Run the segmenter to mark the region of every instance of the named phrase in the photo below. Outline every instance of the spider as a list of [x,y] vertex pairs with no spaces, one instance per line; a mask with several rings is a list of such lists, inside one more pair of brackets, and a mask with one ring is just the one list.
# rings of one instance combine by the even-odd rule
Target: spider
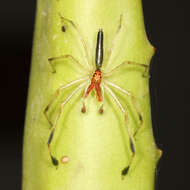
[[[143,119],[141,114],[139,110],[136,105],[136,101],[133,93],[125,89],[124,89],[108,80],[107,77],[109,76],[124,65],[132,65],[141,67],[145,68],[145,74],[148,70],[149,66],[145,64],[142,64],[129,61],[124,61],[119,65],[114,68],[108,72],[104,72],[101,70],[103,62],[103,37],[104,39],[103,29],[99,29],[97,35],[95,63],[95,69],[92,70],[90,62],[86,44],[79,29],[75,23],[71,20],[64,17],[60,15],[61,21],[66,22],[75,30],[77,34],[80,39],[82,45],[85,52],[85,56],[88,66],[93,74],[93,76],[86,78],[87,77],[77,79],[62,86],[58,88],[47,106],[45,107],[44,114],[47,120],[51,126],[51,131],[48,140],[47,144],[51,160],[54,166],[58,166],[59,162],[53,155],[51,149],[51,144],[55,130],[63,108],[69,101],[78,90],[85,89],[82,97],[83,103],[81,110],[82,114],[86,112],[85,100],[94,88],[96,93],[97,101],[101,103],[99,110],[99,114],[103,114],[104,110],[103,109],[104,93],[105,89],[107,92],[113,99],[116,103],[123,114],[125,121],[127,132],[128,132],[130,148],[132,155],[128,165],[122,169],[121,174],[123,177],[127,174],[130,167],[133,161],[135,154],[135,148],[134,144],[135,136],[141,127],[143,123]],[[113,91],[112,91],[110,87],[114,88],[126,95],[129,96],[138,116],[139,121],[139,125],[134,134],[133,135],[131,131],[128,122],[128,114],[126,110],[122,105],[120,101]],[[71,86],[76,85],[74,84],[79,84],[68,96],[61,104],[55,119],[53,124],[48,117],[47,113],[50,107],[57,97],[61,91]],[[54,73],[56,72],[54,65],[55,61],[66,59],[69,59],[82,67],[84,67],[80,62],[71,55],[67,54],[61,56],[49,58],[48,61]],[[107,64],[109,64],[112,52],[116,39],[120,32],[122,25],[122,16],[121,14],[118,27],[114,36],[110,50],[108,52],[108,57]],[[64,28],[63,32],[67,32],[65,26],[61,26]],[[141,76],[146,77],[144,74]]]

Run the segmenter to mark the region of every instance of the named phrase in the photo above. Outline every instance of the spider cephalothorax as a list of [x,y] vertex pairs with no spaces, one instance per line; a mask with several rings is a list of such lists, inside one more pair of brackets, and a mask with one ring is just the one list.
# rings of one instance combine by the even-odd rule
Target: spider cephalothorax
[[93,89],[95,89],[97,95],[97,99],[98,101],[102,101],[102,97],[101,90],[100,86],[102,78],[102,72],[100,70],[96,70],[92,77],[91,82],[85,94],[84,98],[86,98]]

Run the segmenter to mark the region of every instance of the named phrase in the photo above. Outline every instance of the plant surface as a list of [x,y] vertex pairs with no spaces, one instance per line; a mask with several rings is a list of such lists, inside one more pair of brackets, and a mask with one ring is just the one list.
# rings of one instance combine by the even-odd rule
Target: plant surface
[[[109,71],[125,61],[129,61],[141,64],[148,65],[155,49],[148,41],[144,27],[141,2],[140,0],[60,0],[38,0],[37,9],[30,82],[25,126],[23,158],[23,190],[58,190],[62,189],[69,190],[122,190],[126,189],[137,190],[153,190],[156,164],[161,155],[161,151],[156,148],[152,132],[148,78],[144,74],[147,70],[139,65],[127,64],[112,73],[108,80],[133,93],[135,102],[128,96],[117,89],[111,88],[128,115],[128,126],[126,123],[125,116],[109,92],[105,90],[103,113],[98,112],[101,104],[97,101],[94,89],[86,99],[86,112],[82,114],[81,109],[83,103],[82,99],[84,88],[75,93],[62,110],[51,142],[51,152],[60,164],[56,166],[52,163],[47,144],[51,133],[51,126],[44,114],[44,110],[59,87],[86,75],[86,70],[78,64],[69,59],[58,60],[53,62],[56,72],[52,74],[52,67],[47,59],[64,55],[72,55],[85,67],[86,59],[85,49],[77,32],[68,22],[64,22],[61,16],[71,20],[77,27],[86,44],[90,64],[95,67],[95,57],[96,41],[98,30],[102,27],[104,34],[104,59],[102,68],[105,64],[105,71]],[[50,121],[54,123],[61,104],[72,92],[79,85],[77,84],[60,92],[56,99],[48,110],[47,115]],[[106,66],[111,46],[113,46],[109,64]],[[131,131],[133,142],[130,146],[130,138],[127,126]],[[116,35],[121,16],[122,20],[120,32]],[[127,166],[130,166],[127,175],[121,175]],[[131,163],[132,149],[135,153]],[[65,163],[61,163],[62,157],[66,158]],[[140,120],[138,111],[142,117]]]

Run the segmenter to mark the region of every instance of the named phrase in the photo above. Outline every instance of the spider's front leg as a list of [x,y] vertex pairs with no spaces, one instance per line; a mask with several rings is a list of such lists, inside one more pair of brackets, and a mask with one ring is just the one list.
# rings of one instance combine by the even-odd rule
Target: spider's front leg
[[108,66],[110,63],[112,52],[115,46],[115,44],[118,36],[119,36],[122,26],[123,16],[121,13],[119,22],[116,32],[112,41],[111,47],[108,51],[107,55],[107,59],[105,65],[106,66]]
[[87,45],[81,32],[78,26],[71,20],[67,18],[66,18],[60,14],[59,14],[61,21],[64,27],[65,22],[66,23],[68,23],[75,31],[79,38],[81,42],[85,53],[85,57],[87,62],[88,67],[91,69],[92,69],[92,65],[90,64],[90,60],[88,50]]

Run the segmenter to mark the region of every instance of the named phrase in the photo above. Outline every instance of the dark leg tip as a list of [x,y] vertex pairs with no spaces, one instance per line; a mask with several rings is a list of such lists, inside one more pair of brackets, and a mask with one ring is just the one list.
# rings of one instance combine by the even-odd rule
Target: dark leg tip
[[62,32],[66,32],[66,27],[63,25],[61,29],[62,29]]
[[144,124],[143,123],[143,118],[141,114],[139,112],[138,114],[140,122],[140,125]]
[[86,107],[84,105],[81,109],[82,114],[83,113],[86,113]]
[[51,159],[54,166],[58,166],[59,163],[57,159],[52,156],[51,155]]
[[129,166],[128,166],[124,168],[121,173],[123,175],[121,176],[126,176],[128,172],[129,168]]
[[44,113],[46,113],[49,109],[49,105],[45,108]]
[[104,112],[103,108],[100,108],[99,111],[100,114],[103,114]]

